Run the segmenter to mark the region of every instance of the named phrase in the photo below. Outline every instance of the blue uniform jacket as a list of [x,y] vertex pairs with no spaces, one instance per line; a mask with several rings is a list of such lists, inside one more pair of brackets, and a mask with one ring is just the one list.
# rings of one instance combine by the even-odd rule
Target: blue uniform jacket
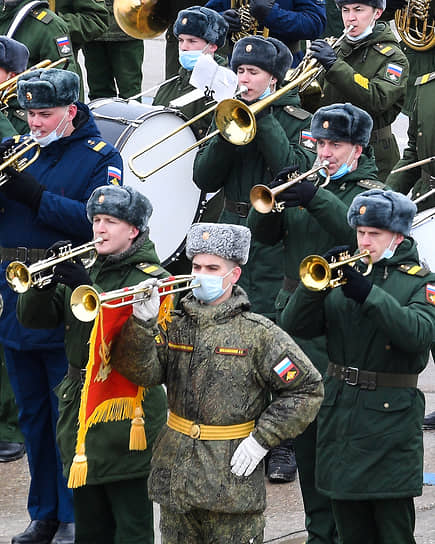
[[[290,47],[291,44],[299,40],[313,40],[321,36],[326,25],[326,7],[325,0],[277,0],[265,20],[260,23],[269,28],[270,36],[280,40]],[[210,0],[206,3],[206,7],[221,12],[231,8],[231,0]],[[293,66],[297,65],[303,55],[299,53],[294,55],[294,59]]]
[[[39,158],[25,170],[47,188],[42,195],[40,206],[36,214],[28,207],[15,201],[6,199],[0,191],[0,246],[7,248],[14,248],[22,246],[30,248],[47,248],[59,240],[71,240],[74,247],[92,239],[92,229],[86,215],[86,203],[95,187],[120,181],[119,172],[122,176],[122,159],[119,153],[111,144],[104,142],[87,106],[78,102],[77,127],[70,136],[62,138],[41,149]],[[8,262],[2,262],[0,273],[0,293],[3,299],[4,308],[0,318],[0,342],[9,348],[25,350],[63,347],[63,327],[47,330],[33,330],[24,328],[18,323],[15,312],[17,296],[6,283],[5,272]],[[29,156],[34,155],[31,149]]]

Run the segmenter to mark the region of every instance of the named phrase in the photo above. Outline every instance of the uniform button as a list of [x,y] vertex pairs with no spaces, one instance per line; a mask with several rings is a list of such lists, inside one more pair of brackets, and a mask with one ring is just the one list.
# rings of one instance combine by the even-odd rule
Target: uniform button
[[385,347],[386,350],[390,350],[391,349],[391,345],[387,344]]
[[65,330],[70,330],[70,325],[66,325],[65,328]]
[[420,137],[424,134],[421,132],[422,131],[418,132],[418,136],[420,136]]
[[387,403],[383,403],[385,404],[383,405],[385,409],[388,409],[390,407],[389,403],[385,402]]
[[66,393],[64,394],[63,395],[64,400],[66,397],[67,399],[67,394]]

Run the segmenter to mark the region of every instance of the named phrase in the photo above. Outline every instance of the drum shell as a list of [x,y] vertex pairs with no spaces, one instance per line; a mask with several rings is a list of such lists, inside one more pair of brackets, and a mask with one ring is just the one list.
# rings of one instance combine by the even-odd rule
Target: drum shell
[[415,240],[417,244],[417,248],[421,264],[432,271],[435,271],[435,253],[432,235],[433,237],[435,230],[435,208],[429,208],[416,214],[411,231],[411,235]]

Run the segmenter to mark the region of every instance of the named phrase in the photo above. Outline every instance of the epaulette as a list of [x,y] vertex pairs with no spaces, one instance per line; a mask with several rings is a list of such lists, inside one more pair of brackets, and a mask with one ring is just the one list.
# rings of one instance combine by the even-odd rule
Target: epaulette
[[431,72],[433,73],[428,73],[416,78],[415,85],[415,86],[422,85],[435,79],[435,72]]
[[398,270],[406,274],[415,276],[420,277],[425,277],[429,274],[431,274],[431,271],[429,269],[422,267],[418,265],[413,265],[403,264],[399,266],[398,265]]
[[42,7],[38,7],[30,11],[30,15],[34,18],[41,22],[45,24],[49,24],[53,19],[53,14],[47,11],[47,9]]
[[358,180],[357,185],[365,189],[384,189],[386,185],[382,182],[378,180],[366,179],[362,179],[364,180]]
[[88,139],[87,142],[88,147],[94,151],[100,153],[104,155],[108,154],[111,150],[111,147],[106,144],[108,143],[100,139],[96,140],[92,139]]
[[392,47],[388,45],[378,43],[378,44],[373,45],[373,49],[378,52],[387,57],[391,56],[395,53],[395,49]]
[[22,109],[15,109],[13,112],[13,116],[21,120],[26,120],[26,111]]
[[288,105],[283,108],[283,109],[287,114],[297,119],[301,120],[305,120],[310,117],[311,114],[305,110],[304,109],[289,105]]
[[136,264],[136,268],[146,274],[152,277],[161,277],[165,272],[165,271],[162,267],[158,265],[153,263],[154,264],[144,262]]

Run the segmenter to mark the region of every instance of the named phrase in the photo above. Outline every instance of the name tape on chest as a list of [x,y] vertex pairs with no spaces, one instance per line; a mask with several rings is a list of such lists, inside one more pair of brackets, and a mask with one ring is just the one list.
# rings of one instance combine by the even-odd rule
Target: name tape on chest
[[194,348],[193,349],[193,345],[183,344],[177,344],[173,342],[168,342],[168,345],[169,349],[176,351],[188,352],[192,352]]
[[295,380],[299,376],[300,372],[299,368],[290,360],[288,356],[285,356],[273,369],[274,371],[280,378],[284,383],[289,383]]
[[246,348],[241,348],[221,347],[216,347],[215,349],[215,353],[218,354],[223,355],[244,356],[248,355],[248,349]]

